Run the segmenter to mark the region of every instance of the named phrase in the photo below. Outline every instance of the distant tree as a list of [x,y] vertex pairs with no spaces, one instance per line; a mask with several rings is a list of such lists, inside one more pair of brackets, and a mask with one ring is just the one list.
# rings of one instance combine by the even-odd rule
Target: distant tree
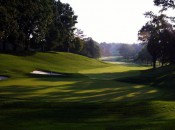
[[120,55],[127,59],[130,59],[131,55],[131,51],[132,51],[129,45],[130,44],[125,44],[121,45],[121,47],[119,49],[119,51]]
[[[101,43],[100,44],[100,48],[101,56],[120,56],[119,49],[121,46],[122,45],[125,43],[109,43],[103,42]],[[136,46],[139,44],[135,44],[134,46],[136,50],[140,50],[139,47],[140,46]]]
[[73,39],[72,46],[70,49],[70,52],[78,54],[80,54],[80,53],[82,50],[84,46],[85,43],[86,42],[78,37],[76,37]]
[[100,48],[98,43],[91,38],[87,38],[86,40],[85,38],[85,42],[82,50],[80,54],[81,54],[88,57],[93,58],[99,58],[100,56]]
[[136,60],[137,61],[148,65],[148,64],[152,62],[152,58],[149,52],[148,51],[146,46],[144,46],[140,52],[139,52],[137,57]]
[[141,49],[139,46],[140,45],[134,44],[122,44],[119,48],[119,52],[122,57],[123,55],[123,58],[128,59],[135,59],[135,57],[136,57],[138,53]]
[[105,43],[101,43],[100,46],[100,51],[103,57],[104,56],[112,56],[111,48],[115,46],[111,46],[113,45],[108,43],[103,42]]

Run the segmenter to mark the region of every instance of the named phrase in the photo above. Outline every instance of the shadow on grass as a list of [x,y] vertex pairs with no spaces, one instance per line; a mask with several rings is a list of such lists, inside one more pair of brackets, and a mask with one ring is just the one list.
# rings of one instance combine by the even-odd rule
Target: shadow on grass
[[36,52],[34,51],[20,51],[16,52],[8,51],[4,51],[6,52],[1,52],[0,54],[6,54],[18,56],[31,56],[36,54]]
[[140,71],[140,74],[136,76],[130,77],[125,77],[117,79],[117,81],[125,82],[130,83],[139,84],[143,84],[153,86],[155,88],[157,88],[165,92],[164,99],[166,100],[170,100],[174,101],[175,99],[175,67],[173,66],[168,66],[164,67],[155,69],[144,70]]
[[0,119],[0,127],[4,130],[13,128],[14,130],[25,129],[37,129],[43,127],[44,130],[51,129],[61,129],[60,127],[61,125],[63,130],[71,129],[75,128],[76,130],[83,129],[84,126],[87,130],[91,128],[98,130],[114,130],[118,128],[123,129],[127,129],[160,128],[172,128],[175,126],[173,122],[174,120],[164,120],[164,116],[157,116],[158,113],[151,103],[147,102],[141,102],[119,103],[75,103],[69,102],[63,103],[49,102],[51,103],[31,102],[16,102],[9,104],[1,104]]
[[106,80],[104,79],[108,80],[121,78],[126,77],[132,77],[137,75],[141,72],[137,70],[130,70],[132,71],[121,72],[111,73],[113,72],[109,73],[100,73],[96,74],[92,73],[94,74],[88,73],[90,74],[84,74],[87,76],[92,79],[99,79]]
[[76,77],[71,78],[63,77],[65,78],[49,77],[37,77],[30,80],[26,82],[30,82],[29,85],[22,85],[24,84],[18,85],[9,85],[1,87],[0,88],[0,96],[2,100],[13,99],[31,100],[35,100],[45,102],[53,102],[51,101],[58,102],[105,102],[126,101],[136,101],[141,100],[158,99],[162,93],[162,92],[155,88],[144,85],[130,84],[107,79],[108,80],[98,79],[94,80],[86,77],[80,78],[74,78]]

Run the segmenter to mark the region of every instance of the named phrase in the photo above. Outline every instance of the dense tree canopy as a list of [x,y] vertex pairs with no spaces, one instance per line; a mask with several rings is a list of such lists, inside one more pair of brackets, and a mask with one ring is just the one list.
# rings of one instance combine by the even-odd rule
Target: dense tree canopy
[[50,29],[49,30],[46,37],[46,46],[47,50],[53,50],[68,51],[68,53],[70,49],[73,45],[72,44],[73,38],[74,40],[74,35],[75,25],[77,22],[77,16],[75,15],[73,10],[69,4],[61,3],[60,1],[56,1],[55,3],[54,1],[53,12],[53,20],[51,24],[48,29]]
[[156,66],[156,61],[159,60],[162,64],[162,66],[166,63],[174,64],[175,62],[175,51],[174,53],[175,45],[175,37],[174,22],[174,18],[168,16],[162,13],[170,7],[173,8],[174,8],[174,0],[154,0],[155,5],[160,6],[162,6],[162,9],[160,10],[161,14],[157,15],[150,11],[151,12],[146,12],[145,15],[146,17],[150,18],[150,22],[149,20],[140,30],[138,34],[139,38],[139,40],[143,41],[146,45],[149,53],[150,53],[152,57],[153,67],[154,69]]
[[37,43],[43,40],[44,40],[48,25],[51,23],[52,19],[52,9],[51,11],[52,4],[50,0],[41,1],[39,0],[32,1],[32,0],[27,1],[21,0],[11,0],[3,1],[2,0],[0,1],[1,5],[0,12],[1,17],[2,15],[0,23],[1,27],[0,31],[2,43],[3,43],[3,50],[9,49],[11,46],[16,52],[17,47],[22,48],[26,50],[29,50],[31,44],[32,38]]
[[175,8],[175,0],[154,0],[155,5],[158,6],[162,6],[163,8],[163,10],[167,10],[169,8]]
[[77,53],[79,54],[82,50],[88,50],[87,52],[91,52],[92,50],[93,54],[87,53],[88,54],[82,53],[85,55],[91,57],[96,57],[94,50],[98,51],[96,44],[92,44],[92,40],[86,40],[79,35],[78,37],[75,33],[75,25],[77,22],[77,17],[74,12],[71,6],[67,3],[63,3],[59,0],[43,0],[45,1],[37,0],[27,0],[29,1],[21,0],[0,0],[0,51],[9,51],[14,52],[21,51],[25,52],[26,51],[63,51]]

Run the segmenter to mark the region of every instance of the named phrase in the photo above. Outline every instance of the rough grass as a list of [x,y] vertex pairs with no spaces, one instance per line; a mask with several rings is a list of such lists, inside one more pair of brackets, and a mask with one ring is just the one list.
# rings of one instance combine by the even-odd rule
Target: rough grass
[[[55,53],[38,53],[31,56],[16,56],[4,54],[0,54],[0,67],[0,75],[6,75],[11,77],[8,80],[0,81],[0,129],[5,130],[32,130],[39,130],[37,129],[48,130],[52,129],[55,130],[105,130],[128,129],[173,129],[175,126],[174,122],[175,120],[174,84],[174,67],[171,66],[155,70],[151,70],[145,67],[138,66],[116,65],[109,64],[77,55],[68,53]],[[36,69],[37,69],[66,73],[67,77],[53,76],[46,76],[32,75],[28,73]]]

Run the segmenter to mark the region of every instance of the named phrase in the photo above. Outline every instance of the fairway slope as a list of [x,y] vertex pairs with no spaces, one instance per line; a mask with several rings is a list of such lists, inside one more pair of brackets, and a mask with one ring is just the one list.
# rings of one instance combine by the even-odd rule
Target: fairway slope
[[[104,102],[127,101],[131,101],[147,99],[152,99],[157,97],[161,95],[160,91],[152,87],[145,85],[139,84],[135,84],[119,82],[116,80],[122,77],[135,76],[139,75],[141,70],[147,69],[146,67],[136,66],[127,66],[104,63],[100,61],[75,54],[59,52],[60,53],[39,53],[29,56],[17,56],[11,55],[1,54],[0,58],[3,59],[3,63],[0,63],[1,72],[5,75],[5,74],[12,77],[6,81],[1,81],[0,88],[0,95],[4,100],[9,99],[34,100],[44,102]],[[48,72],[49,74],[47,75],[32,74],[30,73],[36,70],[41,70],[38,72]],[[63,75],[49,75],[51,73],[58,73]],[[10,64],[7,63],[10,62]]]
[[124,77],[116,80],[129,83],[143,84],[147,85],[152,86],[161,90],[164,91],[164,96],[160,97],[163,99],[164,97],[164,100],[173,100],[174,102],[175,96],[175,67],[174,65],[171,65],[167,66],[155,69],[141,70],[139,74],[135,76],[129,77]]
[[[0,75],[5,75],[10,77],[9,79],[0,81],[0,129],[5,130],[36,130],[40,129],[45,130],[83,130],[105,130],[128,129],[138,130],[143,129],[170,129],[175,127],[174,123],[175,119],[175,113],[173,97],[173,89],[161,89],[165,86],[169,86],[169,88],[173,88],[174,82],[174,67],[168,67],[155,70],[149,69],[146,67],[132,65],[123,65],[104,63],[100,61],[75,54],[59,52],[52,52],[48,53],[38,53],[28,56],[18,56],[6,54],[0,54],[0,67]],[[31,74],[29,73],[35,70],[62,74],[65,76],[55,75],[41,75]],[[159,85],[162,83],[163,81],[163,86]]]
[[13,77],[24,76],[35,70],[40,70],[51,71],[61,73],[76,73],[82,69],[89,69],[103,67],[110,66],[105,63],[100,62],[94,59],[89,58],[82,56],[70,53],[58,52],[60,53],[55,52],[53,52],[48,53],[37,53],[33,55],[27,56],[18,56],[7,54],[0,54],[0,61],[4,61],[2,62],[0,62],[0,73],[1,75],[5,75]]

